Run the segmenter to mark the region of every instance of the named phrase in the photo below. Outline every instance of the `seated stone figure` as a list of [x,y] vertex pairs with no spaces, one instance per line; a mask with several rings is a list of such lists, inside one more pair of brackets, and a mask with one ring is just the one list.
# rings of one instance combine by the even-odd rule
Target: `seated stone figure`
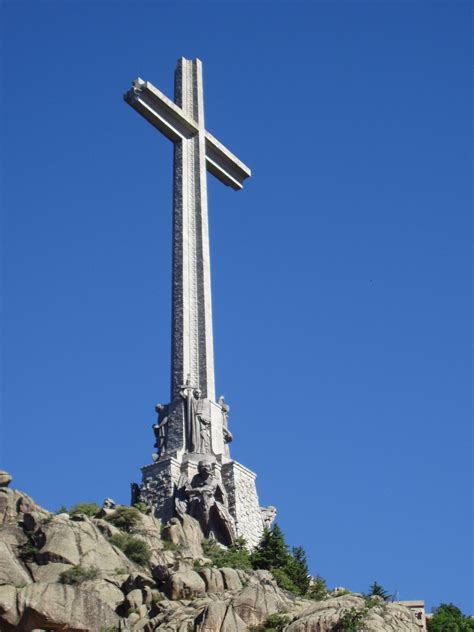
[[180,515],[187,513],[199,521],[202,530],[205,537],[230,547],[235,540],[235,534],[234,521],[228,510],[226,492],[214,474],[212,464],[206,461],[199,461],[198,466],[198,473],[189,481],[186,475],[182,475],[178,484],[175,502],[176,512]]

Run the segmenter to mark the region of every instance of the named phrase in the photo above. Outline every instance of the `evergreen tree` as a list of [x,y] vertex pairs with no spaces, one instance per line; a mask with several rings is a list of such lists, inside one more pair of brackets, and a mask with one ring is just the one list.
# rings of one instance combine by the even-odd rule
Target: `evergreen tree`
[[271,529],[265,529],[259,544],[251,555],[251,560],[252,566],[256,569],[265,569],[270,570],[274,568],[278,568],[285,569],[289,563],[290,557],[288,547],[285,542],[283,533],[276,522]]
[[433,617],[429,620],[427,624],[429,632],[469,632],[474,631],[474,619],[466,616],[461,611],[461,610],[452,604],[446,604],[442,603],[439,607],[433,610]]
[[307,593],[310,583],[309,571],[305,551],[301,546],[292,548],[292,554],[285,570],[289,578],[298,589],[299,593],[303,595]]
[[385,601],[389,601],[392,597],[382,586],[375,581],[374,582],[369,588],[368,596],[370,597],[373,596],[377,596],[381,597]]

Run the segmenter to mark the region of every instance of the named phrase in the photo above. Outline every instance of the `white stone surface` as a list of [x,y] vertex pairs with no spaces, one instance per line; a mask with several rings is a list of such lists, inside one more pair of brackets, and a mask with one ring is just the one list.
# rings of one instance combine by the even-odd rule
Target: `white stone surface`
[[215,401],[215,392],[208,220],[206,171],[208,170],[223,182],[237,189],[241,188],[243,180],[250,175],[250,170],[205,129],[202,78],[202,63],[197,59],[191,61],[180,57],[175,74],[175,99],[174,103],[150,83],[139,79],[134,82],[133,87],[125,96],[125,100],[174,143],[173,248],[173,289],[171,402],[178,397],[180,387],[189,376],[193,385],[201,389],[203,397]]
[[244,537],[248,545],[253,548],[257,545],[263,533],[263,525],[261,511],[255,484],[256,474],[247,468],[235,461],[231,461],[222,465],[222,479],[228,495],[229,509],[235,520],[237,536]]

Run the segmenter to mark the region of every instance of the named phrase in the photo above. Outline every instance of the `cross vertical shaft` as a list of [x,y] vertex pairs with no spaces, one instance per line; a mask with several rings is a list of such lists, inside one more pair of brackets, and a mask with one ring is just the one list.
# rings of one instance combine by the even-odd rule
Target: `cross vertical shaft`
[[175,102],[189,118],[197,124],[198,132],[190,137],[185,137],[174,144],[173,229],[172,308],[172,339],[171,400],[176,398],[181,387],[189,375],[193,385],[201,389],[203,398],[215,399],[213,340],[208,217],[206,175],[206,142],[204,120],[202,74],[202,65],[200,61],[180,58],[175,75]]

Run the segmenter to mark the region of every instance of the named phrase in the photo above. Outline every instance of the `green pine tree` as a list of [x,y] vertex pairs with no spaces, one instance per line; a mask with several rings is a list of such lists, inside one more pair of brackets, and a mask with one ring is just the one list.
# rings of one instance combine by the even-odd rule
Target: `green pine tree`
[[290,557],[288,547],[285,542],[283,533],[276,523],[269,529],[265,529],[259,544],[251,555],[251,560],[252,566],[256,569],[265,569],[270,570],[276,568],[284,569],[288,565]]
[[382,586],[375,581],[374,582],[369,588],[368,596],[370,597],[373,596],[377,596],[381,597],[385,601],[389,601],[392,597]]
[[308,590],[310,583],[310,579],[309,572],[305,550],[300,546],[292,548],[292,554],[285,569],[288,576],[295,586],[298,588],[299,594],[304,595]]

